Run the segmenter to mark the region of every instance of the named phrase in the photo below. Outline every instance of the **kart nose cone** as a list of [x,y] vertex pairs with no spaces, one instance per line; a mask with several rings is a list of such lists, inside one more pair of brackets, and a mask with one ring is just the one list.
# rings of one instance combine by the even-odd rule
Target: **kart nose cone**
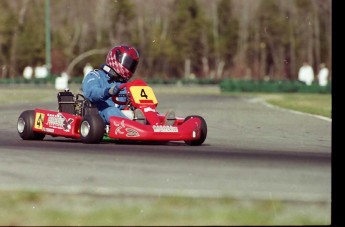
[[89,134],[90,130],[90,125],[87,121],[83,121],[80,128],[81,130],[81,132],[80,132],[83,137],[85,137]]
[[25,122],[23,118],[19,118],[18,120],[17,127],[19,133],[23,133],[24,131],[25,126]]

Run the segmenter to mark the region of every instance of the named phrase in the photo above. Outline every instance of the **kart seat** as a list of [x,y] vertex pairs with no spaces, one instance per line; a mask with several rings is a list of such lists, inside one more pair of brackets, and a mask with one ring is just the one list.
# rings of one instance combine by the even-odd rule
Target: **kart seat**
[[75,97],[75,101],[74,106],[75,115],[81,116],[90,115],[99,115],[99,113],[97,107],[93,105],[90,101],[81,94],[77,94]]
[[57,96],[58,102],[58,110],[59,112],[63,112],[73,114],[75,114],[75,110],[74,103],[75,105],[74,96],[71,92],[67,91],[63,91],[65,92],[59,92]]
[[83,116],[86,115],[99,115],[99,112],[96,106],[95,106],[87,99],[85,99],[84,105]]

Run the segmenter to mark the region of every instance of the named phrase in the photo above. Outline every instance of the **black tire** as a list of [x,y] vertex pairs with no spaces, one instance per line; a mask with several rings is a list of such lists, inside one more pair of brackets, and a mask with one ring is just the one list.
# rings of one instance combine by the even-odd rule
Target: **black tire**
[[105,129],[105,125],[102,118],[97,114],[93,114],[91,115],[85,115],[82,120],[80,126],[80,137],[83,143],[89,144],[93,144],[100,143],[102,140],[104,135]]
[[43,140],[45,136],[45,134],[43,133],[39,133],[32,130],[34,123],[35,118],[35,114],[34,110],[27,110],[23,112],[22,112],[19,117],[17,123],[17,130],[20,136],[23,140]]
[[206,122],[203,117],[199,116],[187,116],[184,121],[186,121],[191,118],[199,118],[201,121],[201,135],[199,139],[197,140],[195,140],[185,141],[186,144],[193,146],[198,146],[202,144],[205,140],[207,136],[207,126]]

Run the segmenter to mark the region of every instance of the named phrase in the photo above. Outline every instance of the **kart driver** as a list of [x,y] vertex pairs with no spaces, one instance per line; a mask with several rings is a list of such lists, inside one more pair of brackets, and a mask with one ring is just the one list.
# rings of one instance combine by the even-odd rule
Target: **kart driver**
[[[101,65],[100,69],[96,69],[89,72],[82,81],[82,90],[86,98],[97,107],[98,110],[105,123],[109,123],[109,118],[112,116],[127,118],[121,111],[126,106],[115,104],[112,98],[112,96],[126,93],[125,89],[123,89],[127,81],[133,76],[139,61],[139,52],[134,48],[127,45],[120,45],[112,48],[107,55],[105,64]],[[142,124],[146,122],[144,115],[140,109],[136,109],[135,114],[137,119],[142,119]],[[118,97],[118,100],[122,102],[126,101],[126,97]]]

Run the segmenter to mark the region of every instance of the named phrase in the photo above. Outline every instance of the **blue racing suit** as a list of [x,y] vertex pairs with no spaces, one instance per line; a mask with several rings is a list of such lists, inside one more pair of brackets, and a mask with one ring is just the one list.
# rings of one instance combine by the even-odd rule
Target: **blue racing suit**
[[[127,118],[121,111],[125,106],[122,105],[120,106],[114,103],[109,92],[110,88],[115,85],[114,94],[124,94],[126,93],[125,89],[119,91],[119,86],[124,83],[112,81],[109,75],[104,71],[99,69],[95,69],[88,73],[85,77],[82,82],[82,90],[85,97],[87,99],[96,106],[98,110],[100,115],[103,119],[106,124],[109,124],[109,118],[112,116],[116,116],[120,117]],[[119,97],[118,100],[124,102],[122,101],[126,101],[126,97]]]

